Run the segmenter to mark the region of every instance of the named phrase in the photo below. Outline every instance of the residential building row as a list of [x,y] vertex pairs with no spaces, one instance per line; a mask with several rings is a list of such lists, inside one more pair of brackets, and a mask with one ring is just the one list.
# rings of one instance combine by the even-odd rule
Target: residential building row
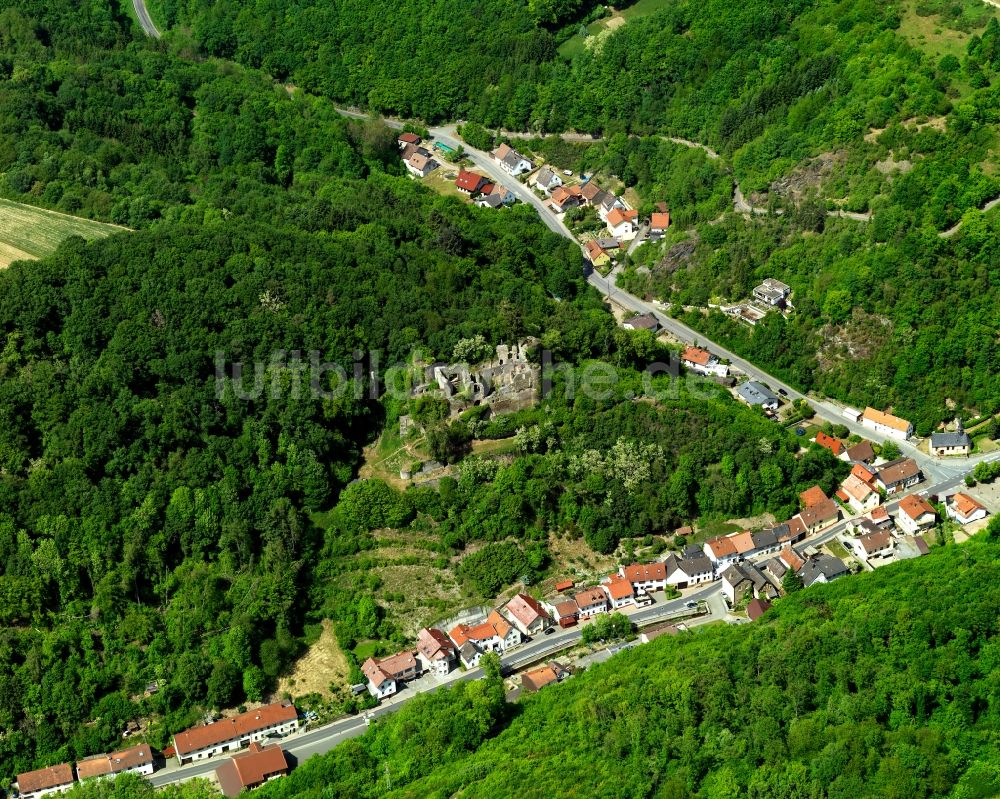
[[[173,736],[173,751],[180,765],[261,744],[268,737],[285,735],[298,728],[298,712],[290,702],[282,701],[240,714],[234,717],[195,727]],[[118,751],[91,756],[78,761],[75,768],[69,763],[61,764],[18,774],[15,784],[22,799],[38,799],[49,794],[66,792],[78,782],[93,779],[112,779],[123,773],[131,773],[147,776],[153,774],[158,765],[158,756],[148,744],[144,743]],[[271,751],[273,744],[263,748]],[[243,787],[255,787],[245,783]]]

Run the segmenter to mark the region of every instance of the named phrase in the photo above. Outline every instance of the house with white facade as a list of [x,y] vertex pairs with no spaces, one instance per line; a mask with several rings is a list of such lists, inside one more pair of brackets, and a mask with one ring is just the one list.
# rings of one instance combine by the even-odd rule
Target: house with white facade
[[552,190],[563,185],[564,181],[556,172],[547,166],[543,166],[535,175],[532,179],[532,183],[547,195],[551,194]]
[[638,231],[638,212],[635,210],[631,210],[616,208],[612,208],[608,213],[605,219],[608,231],[612,236],[621,241],[625,241],[634,239]]
[[417,654],[422,671],[429,671],[440,676],[447,675],[456,664],[457,656],[457,650],[454,644],[441,630],[434,628],[424,628],[419,631],[417,639]]
[[870,429],[880,436],[886,436],[897,440],[904,441],[913,435],[913,425],[909,421],[893,415],[867,406],[861,417],[861,424],[865,427]]
[[855,474],[851,474],[845,479],[837,493],[839,499],[844,500],[851,510],[858,514],[865,514],[881,503],[881,496],[874,488]]
[[404,163],[408,171],[416,177],[424,178],[440,165],[431,156],[426,156],[416,151],[406,159]]
[[729,366],[720,363],[718,358],[707,350],[697,347],[690,346],[685,349],[681,356],[682,365],[686,368],[697,373],[707,376],[713,375],[723,377],[728,376]]
[[859,558],[867,562],[873,559],[882,559],[891,557],[895,543],[895,539],[888,530],[880,530],[876,529],[864,533],[851,541],[852,547]]
[[480,653],[493,652],[501,653],[523,642],[521,632],[494,609],[483,623],[472,626],[465,624],[459,624],[449,632],[449,636],[452,641],[461,652],[466,643],[471,643]]
[[971,452],[973,444],[971,437],[964,429],[960,418],[956,422],[956,430],[952,432],[940,432],[931,434],[930,453],[936,456],[968,456]]
[[421,671],[420,663],[412,650],[407,650],[380,660],[370,656],[361,666],[361,670],[368,679],[369,692],[374,696],[381,699],[396,692],[400,684],[414,679],[420,675]]
[[889,495],[898,493],[920,482],[923,478],[922,472],[914,459],[910,458],[901,458],[882,465],[877,468],[875,477],[877,485]]
[[585,589],[575,594],[573,598],[577,604],[579,619],[585,619],[601,613],[608,612],[609,602],[607,593],[599,587]]
[[144,743],[130,748],[106,754],[102,754],[89,757],[77,762],[76,766],[77,778],[81,781],[94,778],[112,778],[122,773],[133,773],[145,776],[151,775],[154,771],[154,759],[152,751],[149,745]]
[[496,149],[491,152],[492,157],[499,162],[500,167],[509,174],[515,177],[530,171],[534,168],[531,161],[505,143],[501,143]]
[[752,407],[760,407],[767,411],[774,411],[778,408],[780,401],[778,397],[759,381],[750,380],[740,385],[736,388],[736,393],[739,398],[748,405]]
[[717,536],[707,541],[706,541],[703,548],[706,556],[712,563],[716,571],[720,571],[724,569],[734,562],[740,557],[735,546],[730,537],[726,536]]
[[766,279],[753,290],[753,296],[759,301],[774,306],[779,306],[791,294],[791,288],[782,282],[772,278]]
[[634,605],[636,601],[636,592],[632,584],[625,578],[616,572],[607,578],[599,586],[607,596],[611,609],[614,610],[631,605]]
[[897,524],[904,532],[915,535],[933,527],[937,521],[936,512],[927,500],[920,496],[914,495],[909,495],[900,500],[897,517]]
[[948,517],[963,525],[971,523],[985,518],[988,514],[986,507],[969,495],[961,492],[948,497],[945,502],[945,509]]
[[57,765],[18,774],[15,783],[21,799],[35,799],[50,794],[67,792],[75,783],[72,767],[67,763]]
[[679,590],[692,586],[713,581],[715,577],[714,569],[711,561],[703,555],[679,558],[671,554],[664,563],[666,570],[666,582]]
[[506,616],[524,636],[531,636],[542,632],[552,624],[552,619],[540,602],[526,594],[518,593],[505,606],[504,611]]
[[631,583],[635,590],[647,593],[663,590],[667,584],[666,565],[662,562],[635,564],[620,567],[619,574]]
[[271,735],[287,735],[298,728],[298,713],[292,702],[280,701],[236,716],[186,730],[173,736],[175,750],[178,763],[182,765],[244,748],[254,741],[260,741]]

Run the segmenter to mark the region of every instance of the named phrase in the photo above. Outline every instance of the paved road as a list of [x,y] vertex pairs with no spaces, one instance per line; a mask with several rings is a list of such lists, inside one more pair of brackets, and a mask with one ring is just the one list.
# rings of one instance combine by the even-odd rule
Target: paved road
[[[703,345],[753,379],[762,381],[775,391],[783,391],[787,399],[807,399],[818,416],[826,421],[846,426],[851,432],[869,439],[873,438],[873,431],[849,420],[841,414],[845,406],[828,399],[806,395],[731,351],[662,312],[662,305],[639,298],[617,287],[611,275],[607,279],[594,270],[588,270],[587,280],[609,298],[629,310],[654,315],[663,328],[683,342]],[[578,240],[546,203],[514,177],[504,172],[488,154],[472,147],[460,140],[453,124],[429,129],[430,136],[451,147],[463,147],[471,162],[492,179],[509,188],[517,198],[533,206],[547,227],[579,245]],[[966,458],[939,459],[922,452],[911,442],[897,442],[903,455],[914,458],[930,481],[941,482],[967,473],[976,463],[990,457],[982,454]],[[355,110],[337,109],[344,116],[361,119],[369,118],[367,114]],[[402,120],[386,119],[386,124],[397,129],[404,127]]]
[[[351,717],[336,721],[318,728],[296,733],[286,738],[281,745],[300,763],[313,755],[326,752],[343,741],[363,734],[367,726],[362,717]],[[501,658],[501,663],[513,671],[523,668],[579,643],[583,627],[578,626],[547,635],[539,635]],[[685,602],[707,600],[721,589],[717,581],[690,592],[683,597],[629,612],[628,617],[636,625],[642,627],[690,613],[685,607]],[[147,778],[156,788],[194,778],[211,776],[225,758],[215,758],[181,767],[171,764]],[[420,693],[410,688],[404,688],[400,693],[384,702],[368,713],[375,718],[392,713]],[[478,668],[466,671],[454,671],[443,681],[427,689],[428,693],[459,682],[482,678],[482,670]],[[717,603],[707,603],[712,617],[718,613]]]
[[144,0],[133,0],[133,5],[140,24],[146,34],[153,38],[159,39],[161,35],[152,20],[146,7]]

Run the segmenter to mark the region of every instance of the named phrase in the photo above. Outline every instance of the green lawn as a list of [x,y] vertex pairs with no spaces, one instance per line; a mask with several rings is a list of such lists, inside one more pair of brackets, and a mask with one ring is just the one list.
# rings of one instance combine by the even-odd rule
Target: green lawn
[[89,240],[105,237],[113,233],[128,230],[121,227],[76,217],[7,200],[0,199],[0,267],[6,266],[15,260],[34,259],[50,254],[69,236],[77,235]]
[[352,650],[355,656],[359,662],[362,662],[375,653],[378,647],[378,641],[360,641]]
[[828,541],[825,546],[834,556],[844,560],[851,558],[851,554],[842,543],[836,540]]
[[[654,13],[668,6],[673,0],[639,0],[621,11],[596,21],[587,26],[587,35],[592,36],[596,35],[607,29],[611,25],[620,26],[621,22],[613,22],[619,18],[626,20],[634,19]],[[584,51],[586,47],[584,37],[577,33],[565,42],[558,48],[558,54],[569,61]]]

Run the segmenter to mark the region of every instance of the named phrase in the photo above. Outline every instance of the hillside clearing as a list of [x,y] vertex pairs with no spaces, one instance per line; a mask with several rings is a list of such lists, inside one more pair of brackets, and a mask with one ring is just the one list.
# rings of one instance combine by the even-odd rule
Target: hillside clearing
[[52,253],[68,236],[77,235],[89,240],[106,237],[112,233],[129,230],[127,228],[80,218],[7,200],[0,199],[0,267],[6,267],[15,260],[36,259]]
[[341,649],[334,633],[331,621],[325,618],[321,623],[322,631],[319,637],[302,657],[297,660],[289,674],[281,678],[278,686],[277,695],[301,696],[312,693],[317,693],[328,699],[332,694],[330,686],[334,684],[347,686],[350,668],[346,657]]

